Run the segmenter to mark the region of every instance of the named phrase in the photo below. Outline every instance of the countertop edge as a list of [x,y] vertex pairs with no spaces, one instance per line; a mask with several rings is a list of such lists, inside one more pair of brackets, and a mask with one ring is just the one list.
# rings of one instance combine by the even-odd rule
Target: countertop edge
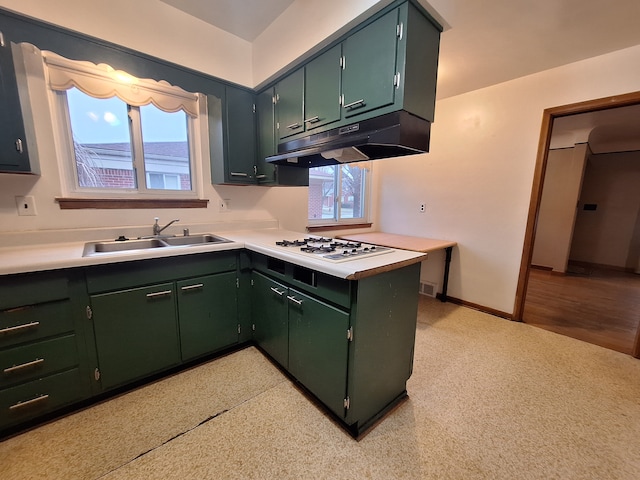
[[366,270],[358,271],[346,277],[347,280],[358,280],[377,275],[386,272],[394,270],[418,263],[419,263],[427,259],[428,255],[426,253],[422,255],[414,258],[401,261],[389,264],[379,267]]

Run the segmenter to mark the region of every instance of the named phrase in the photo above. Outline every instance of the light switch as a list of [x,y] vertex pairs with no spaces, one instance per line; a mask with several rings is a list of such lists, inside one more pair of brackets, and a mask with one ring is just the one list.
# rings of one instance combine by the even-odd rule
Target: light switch
[[15,198],[18,215],[25,216],[37,216],[37,211],[34,196],[16,196]]

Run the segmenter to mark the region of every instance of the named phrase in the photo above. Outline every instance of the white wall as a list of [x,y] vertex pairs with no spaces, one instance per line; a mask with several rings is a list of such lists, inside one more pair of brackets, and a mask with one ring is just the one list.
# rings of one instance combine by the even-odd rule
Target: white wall
[[[382,183],[380,193],[380,228],[385,231],[454,240],[460,243],[453,253],[449,291],[453,297],[512,314],[513,309],[543,110],[551,107],[640,90],[640,46],[626,49],[446,99],[437,102],[430,153],[412,157],[380,161],[377,166]],[[440,259],[435,255],[423,265],[422,279],[440,278],[432,270],[439,269]],[[428,206],[425,214],[418,213],[418,205],[423,202]]]
[[532,264],[538,266],[550,267],[554,272],[565,272],[568,263],[577,211],[577,206],[587,160],[588,151],[587,144],[580,144],[575,147],[549,151],[534,241]]
[[243,85],[252,86],[252,47],[250,43],[218,28],[194,18],[158,0],[111,0],[107,1],[91,0],[0,0],[1,7],[118,44]]
[[[571,251],[571,260],[586,262],[617,267],[634,269],[637,265],[638,260],[636,248],[640,240],[637,236],[636,224],[640,214],[640,152],[625,152],[590,156],[586,169]],[[586,211],[582,208],[585,203],[598,205],[596,211]]]

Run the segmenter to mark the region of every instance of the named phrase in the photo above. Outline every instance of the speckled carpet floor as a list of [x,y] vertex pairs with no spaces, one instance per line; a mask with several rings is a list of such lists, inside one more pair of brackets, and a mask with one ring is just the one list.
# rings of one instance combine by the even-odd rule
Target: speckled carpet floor
[[640,360],[521,323],[510,322],[470,309],[421,297],[413,375],[408,384],[409,399],[358,442],[354,440],[319,410],[255,349],[251,347],[141,388],[7,440],[0,442],[0,477],[4,480],[49,479],[165,479],[386,479],[640,479]]

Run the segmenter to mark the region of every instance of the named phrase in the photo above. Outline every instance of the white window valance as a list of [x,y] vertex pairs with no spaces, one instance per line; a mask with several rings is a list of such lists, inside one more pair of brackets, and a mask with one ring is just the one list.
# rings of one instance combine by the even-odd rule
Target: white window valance
[[165,81],[157,81],[150,79],[139,79],[123,71],[114,69],[106,64],[95,64],[91,62],[71,60],[49,51],[43,51],[42,55],[47,66],[48,82],[51,89],[58,91],[66,91],[74,86],[86,94],[96,98],[111,98],[116,96],[128,104],[134,106],[141,106],[152,104],[163,111],[172,112],[182,110],[192,117],[198,117],[198,95],[184,90]]

